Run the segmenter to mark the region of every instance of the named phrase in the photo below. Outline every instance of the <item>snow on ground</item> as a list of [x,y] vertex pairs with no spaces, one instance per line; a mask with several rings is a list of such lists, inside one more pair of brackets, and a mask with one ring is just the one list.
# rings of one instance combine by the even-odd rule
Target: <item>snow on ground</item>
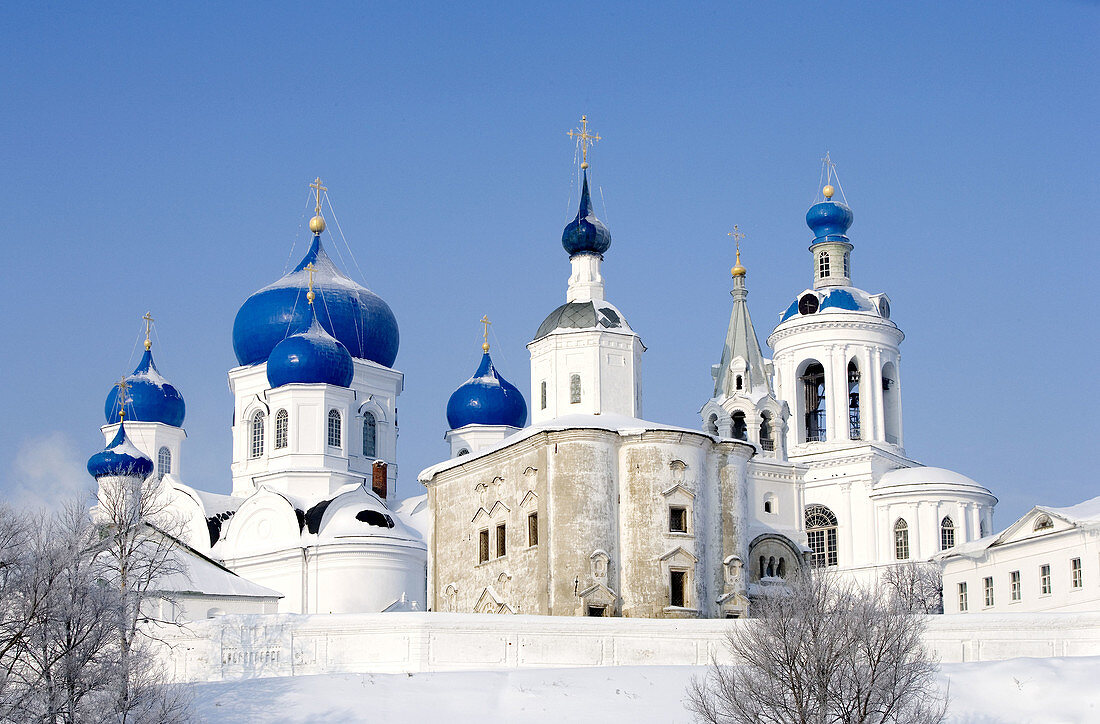
[[[641,666],[405,674],[352,674],[273,678],[199,684],[195,688],[195,704],[201,717],[210,722],[357,722],[478,724],[521,721],[527,724],[552,724],[595,717],[604,722],[690,723],[691,717],[683,707],[686,687],[692,676],[704,673],[707,667]],[[951,704],[948,724],[1074,724],[1100,721],[1100,689],[1095,685],[1100,671],[1100,657],[1067,657],[942,665],[941,680],[950,684]]]

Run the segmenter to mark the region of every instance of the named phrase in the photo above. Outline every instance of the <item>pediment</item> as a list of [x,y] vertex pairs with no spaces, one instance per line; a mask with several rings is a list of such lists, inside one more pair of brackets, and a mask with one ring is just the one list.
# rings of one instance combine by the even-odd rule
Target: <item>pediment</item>
[[473,611],[477,613],[508,614],[514,614],[512,608],[502,601],[500,595],[494,590],[492,586],[488,586],[482,592],[475,604]]
[[687,564],[693,564],[698,561],[697,557],[685,549],[681,545],[659,557],[660,561],[672,563],[673,562],[679,562]]
[[520,504],[520,507],[537,507],[538,501],[538,495],[533,491],[529,490],[524,496]]
[[677,483],[662,492],[662,496],[669,498],[675,495],[683,496],[691,500],[695,497],[693,492],[682,484]]
[[[1076,528],[1076,524],[1065,519],[1057,514],[1039,507],[1035,507],[1001,533],[992,545],[1004,545],[1010,543],[1062,532]],[[1044,527],[1043,520],[1050,527]]]
[[489,517],[494,517],[502,510],[507,513],[507,512],[511,512],[510,510],[502,501],[498,500],[494,504],[489,512]]
[[479,508],[471,520],[471,523],[475,523],[481,518],[490,518],[490,513],[483,507],[479,507]]
[[601,604],[609,606],[614,606],[618,599],[617,593],[603,584],[596,583],[579,592],[577,596],[589,604]]

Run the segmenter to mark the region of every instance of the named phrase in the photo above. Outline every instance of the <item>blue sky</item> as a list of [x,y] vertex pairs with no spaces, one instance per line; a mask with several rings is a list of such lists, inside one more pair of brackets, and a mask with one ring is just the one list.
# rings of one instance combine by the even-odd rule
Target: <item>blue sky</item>
[[47,500],[90,483],[82,464],[101,445],[102,403],[111,383],[136,365],[141,315],[149,309],[157,319],[156,362],[187,399],[185,478],[198,488],[229,491],[231,326],[240,303],[305,253],[308,182],[321,175],[359,266],[348,271],[388,301],[401,326],[400,494],[419,493],[415,473],[443,457],[446,397],[478,366],[482,314],[493,319],[493,356],[505,377],[529,390],[527,343],[545,315],[563,301],[568,265],[559,234],[577,210],[576,165],[567,132],[584,112],[604,138],[591,157],[595,204],[615,239],[604,264],[608,295],[644,339],[644,409],[647,419],[696,427],[729,317],[730,227],[744,228],[750,306],[762,340],[812,274],[804,214],[815,195],[823,152],[830,150],[854,216],[853,277],[858,287],[892,296],[894,319],[904,331],[902,375],[907,451],[925,464],[954,468],[988,485],[1001,499],[995,523],[1002,527],[1035,503],[1067,505],[1098,494],[1095,448],[1099,433],[1095,294],[1100,96],[1100,8],[1094,3],[736,3],[434,4],[169,3],[23,5],[0,16],[0,170],[7,207],[4,336],[0,355],[0,491],[12,500]]

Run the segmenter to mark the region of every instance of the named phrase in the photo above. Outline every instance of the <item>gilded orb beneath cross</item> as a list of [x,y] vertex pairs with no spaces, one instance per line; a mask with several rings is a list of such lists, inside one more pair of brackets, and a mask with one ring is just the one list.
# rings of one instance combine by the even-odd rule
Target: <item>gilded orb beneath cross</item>
[[822,193],[826,199],[831,199],[835,192],[833,185],[827,185],[823,187]]
[[313,233],[318,234],[324,231],[326,227],[325,219],[320,215],[316,215],[309,221],[309,228]]

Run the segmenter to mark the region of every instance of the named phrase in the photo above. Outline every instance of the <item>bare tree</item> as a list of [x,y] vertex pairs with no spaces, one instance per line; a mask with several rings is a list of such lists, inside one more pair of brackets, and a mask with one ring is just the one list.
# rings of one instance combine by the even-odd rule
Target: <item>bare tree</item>
[[776,587],[754,604],[756,618],[736,624],[726,637],[735,665],[724,666],[714,663],[705,677],[694,679],[688,693],[688,705],[699,721],[722,724],[939,724],[946,713],[946,695],[940,696],[935,681],[936,664],[922,645],[924,618],[909,613],[869,591],[846,584],[827,574],[789,576],[786,587]]
[[882,587],[894,600],[897,605],[908,611],[915,613],[943,614],[942,570],[939,564],[932,562],[906,562],[889,567],[882,574]]

